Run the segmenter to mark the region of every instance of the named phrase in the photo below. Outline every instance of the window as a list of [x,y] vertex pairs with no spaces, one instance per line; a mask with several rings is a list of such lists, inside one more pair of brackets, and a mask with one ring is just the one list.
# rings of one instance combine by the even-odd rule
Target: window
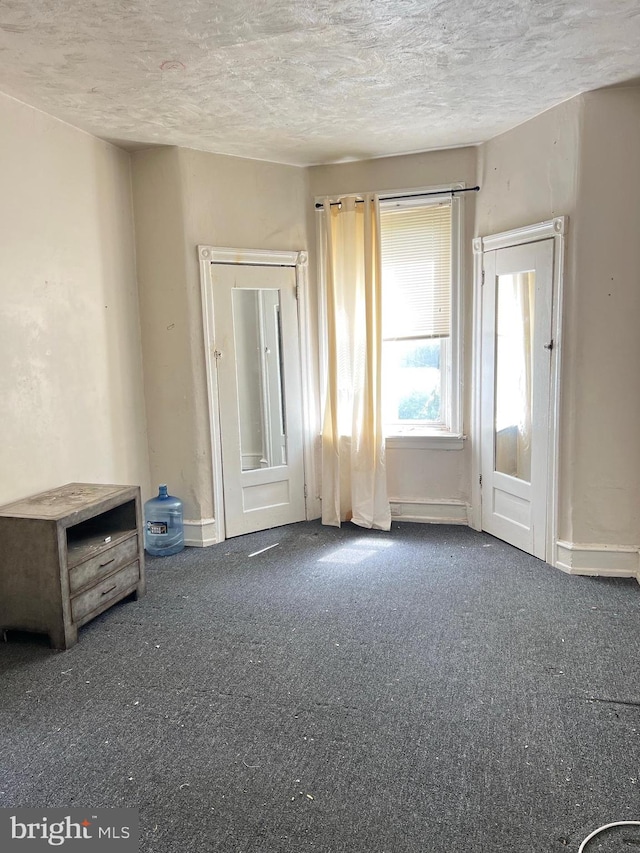
[[383,417],[387,436],[443,436],[458,435],[460,431],[459,368],[459,210],[457,197],[437,197],[430,202],[417,198],[399,201],[380,201],[382,270],[383,338]]

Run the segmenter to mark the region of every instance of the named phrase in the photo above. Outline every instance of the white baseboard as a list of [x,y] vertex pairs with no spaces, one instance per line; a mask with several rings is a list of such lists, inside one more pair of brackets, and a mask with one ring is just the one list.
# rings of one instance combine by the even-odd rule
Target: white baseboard
[[623,577],[634,577],[640,581],[640,553],[638,548],[633,546],[624,546],[593,544],[581,544],[558,540],[556,544],[556,567],[569,574],[596,576]]
[[193,520],[184,520],[184,537],[185,545],[195,547],[206,547],[218,543],[216,523],[214,518],[207,519]]
[[392,521],[405,521],[423,523],[456,524],[468,525],[469,521],[469,508],[467,504],[461,501],[451,500],[429,501],[407,501],[394,498],[390,499]]

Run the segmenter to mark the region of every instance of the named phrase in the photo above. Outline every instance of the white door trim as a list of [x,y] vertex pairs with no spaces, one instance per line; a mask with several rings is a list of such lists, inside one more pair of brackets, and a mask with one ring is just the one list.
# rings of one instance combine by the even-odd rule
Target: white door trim
[[554,242],[552,321],[553,347],[551,355],[549,443],[548,455],[546,555],[550,565],[556,565],[556,550],[558,503],[560,389],[562,340],[563,280],[565,246],[564,242],[568,227],[568,217],[562,216],[509,231],[476,238],[472,242],[474,257],[473,324],[472,409],[471,434],[472,474],[470,526],[477,530],[482,530],[482,498],[480,482],[481,468],[481,395],[482,289],[485,252],[553,238]]
[[300,339],[303,421],[303,443],[305,482],[305,505],[307,518],[316,517],[320,513],[315,505],[316,497],[315,471],[313,461],[313,412],[311,390],[313,386],[310,347],[308,307],[308,254],[304,251],[245,249],[199,245],[197,249],[200,269],[200,280],[210,434],[213,475],[213,490],[215,521],[215,542],[222,542],[226,539],[222,470],[222,452],[220,428],[217,375],[215,366],[214,307],[210,273],[211,264],[247,264],[257,266],[279,266],[295,268],[298,299],[298,323]]
[[561,237],[566,233],[567,217],[562,216],[552,219],[508,231],[486,236],[482,238],[478,238],[481,242],[483,252],[510,247],[555,237]]
[[297,251],[279,250],[239,249],[224,247],[201,246],[197,248],[200,260],[212,263],[241,264],[296,267],[300,260],[300,256],[307,253]]

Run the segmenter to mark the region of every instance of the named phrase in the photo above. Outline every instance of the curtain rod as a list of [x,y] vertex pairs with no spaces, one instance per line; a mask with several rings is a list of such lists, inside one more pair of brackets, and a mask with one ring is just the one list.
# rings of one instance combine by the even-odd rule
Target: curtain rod
[[[469,192],[478,192],[481,188],[478,186],[469,188],[445,189],[431,192],[415,193],[400,195],[385,196],[381,199],[385,201],[392,200],[398,200],[420,198],[431,196],[436,196]],[[323,209],[324,206],[322,202],[314,204],[316,209]],[[331,202],[329,206],[341,206],[342,202]],[[356,203],[364,203],[363,199],[356,199]]]

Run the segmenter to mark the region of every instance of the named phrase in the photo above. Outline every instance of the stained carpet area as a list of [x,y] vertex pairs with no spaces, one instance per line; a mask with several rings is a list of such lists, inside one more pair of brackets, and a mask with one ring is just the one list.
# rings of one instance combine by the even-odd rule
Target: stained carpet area
[[[207,549],[188,549],[173,558],[147,558],[148,596],[118,605],[82,629],[77,647],[60,654],[33,637],[12,635],[0,647],[1,695],[0,806],[129,806],[139,808],[142,828],[141,850],[156,853],[271,853],[434,853],[574,851],[589,832],[610,821],[640,819],[640,588],[636,581],[569,577],[491,537],[461,527],[395,524],[390,533],[328,528],[310,522],[241,537]],[[624,845],[640,840],[630,827]]]

